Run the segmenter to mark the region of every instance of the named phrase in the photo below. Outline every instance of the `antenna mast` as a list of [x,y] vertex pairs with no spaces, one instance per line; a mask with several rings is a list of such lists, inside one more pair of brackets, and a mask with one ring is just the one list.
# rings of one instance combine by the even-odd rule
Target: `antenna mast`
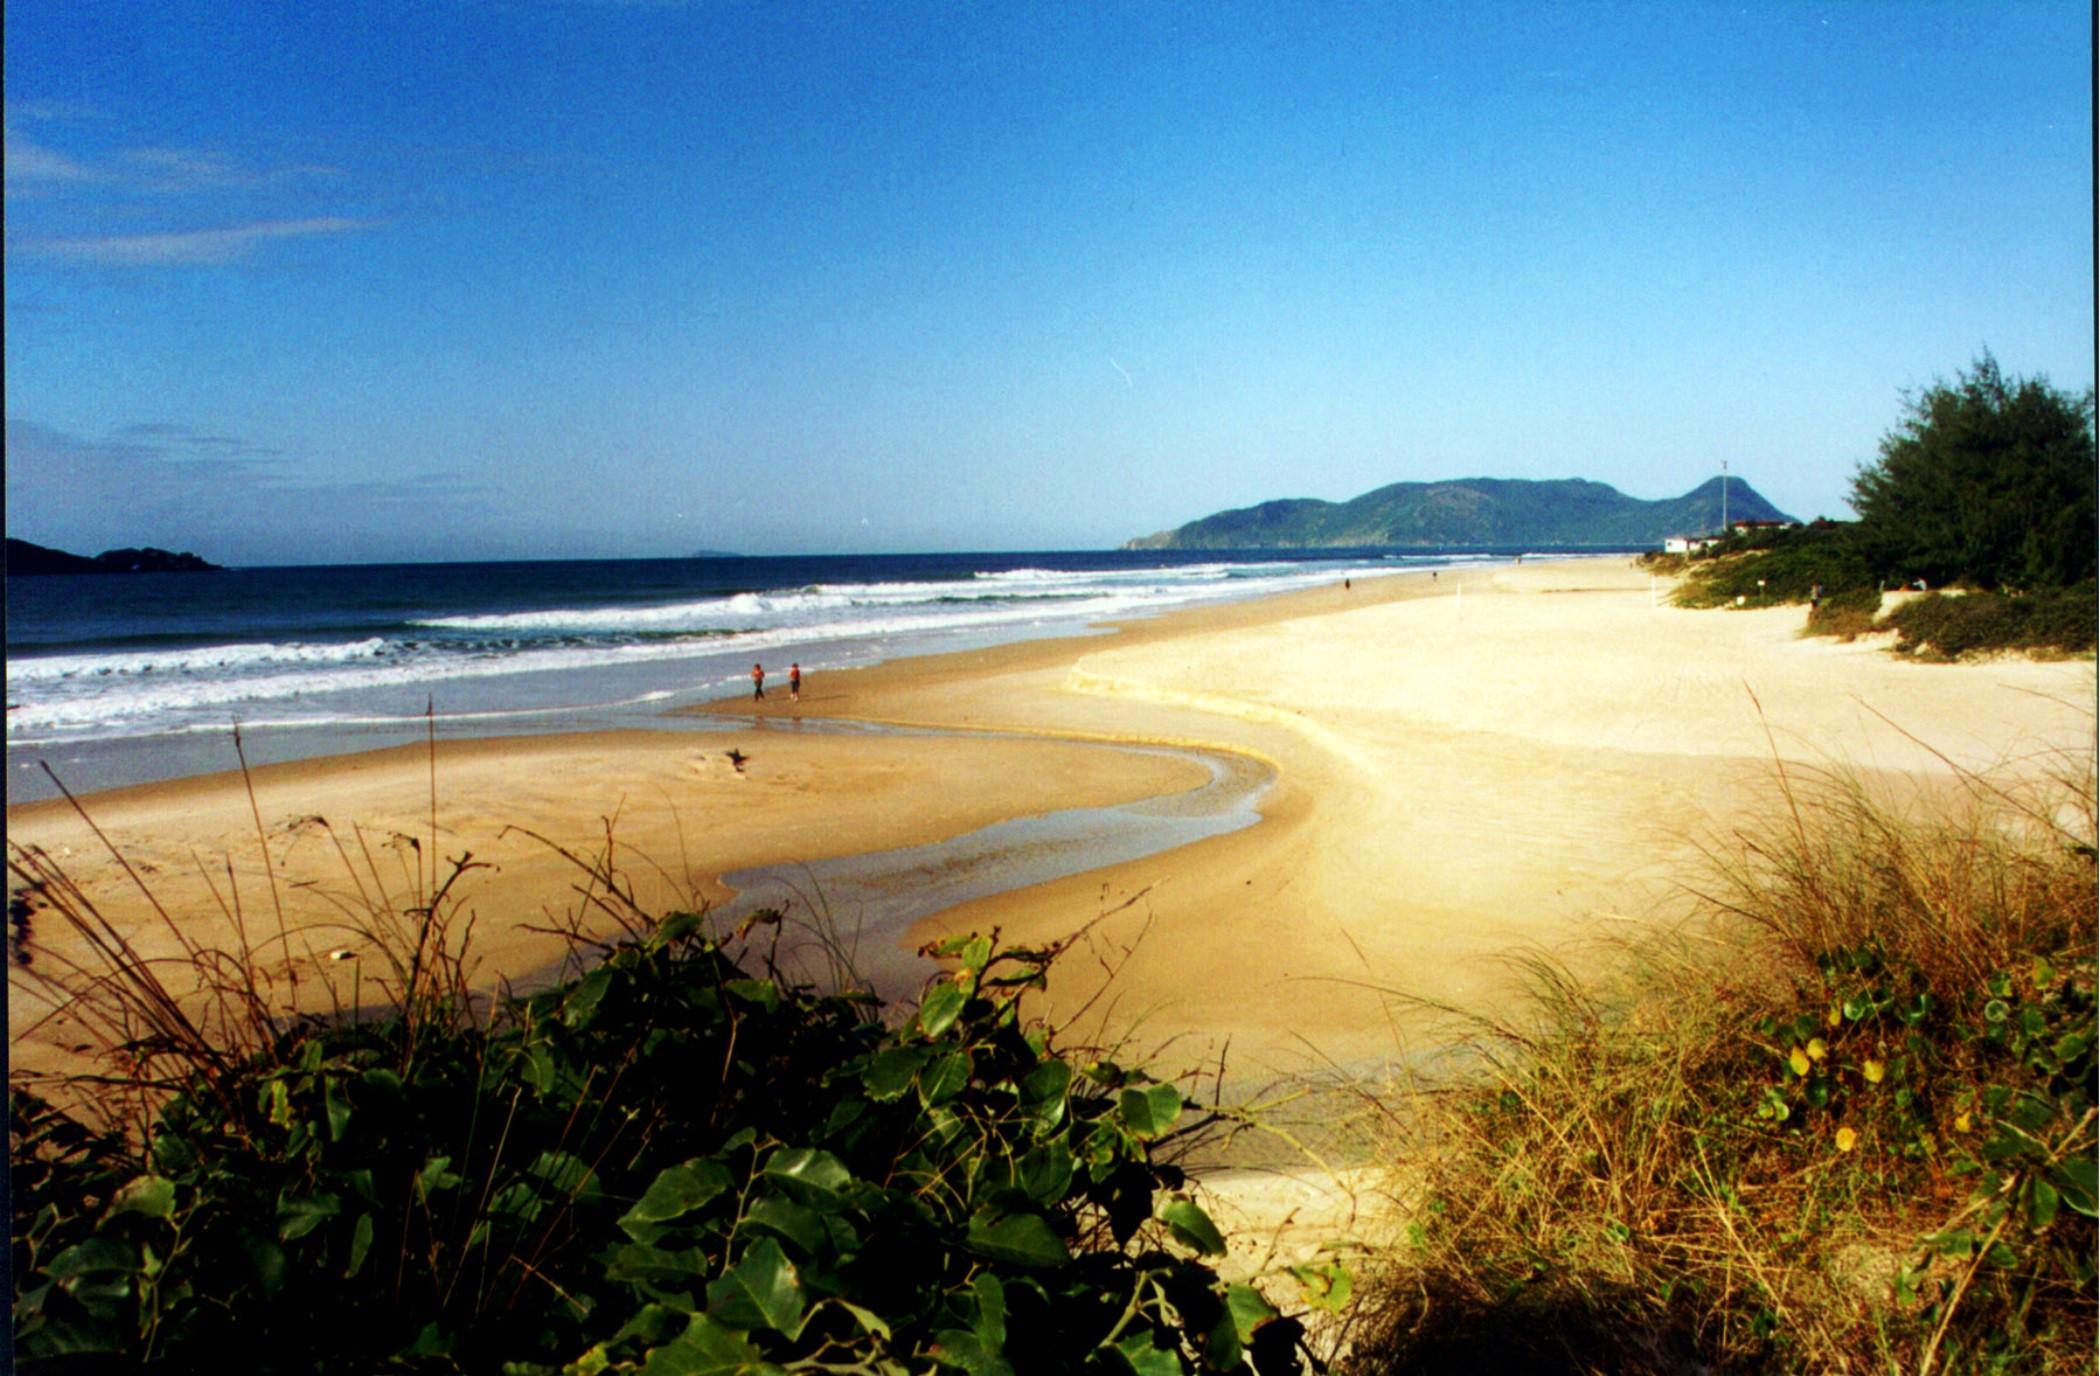
[[1730,529],[1728,519],[1728,463],[1724,459],[1721,463],[1722,503],[1722,527],[1720,534],[1725,538],[1729,533]]

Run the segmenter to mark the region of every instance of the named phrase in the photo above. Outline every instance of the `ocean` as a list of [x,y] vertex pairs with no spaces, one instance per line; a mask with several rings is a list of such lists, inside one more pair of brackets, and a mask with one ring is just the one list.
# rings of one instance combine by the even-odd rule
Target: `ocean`
[[6,583],[8,802],[55,796],[45,765],[75,793],[235,768],[234,727],[251,765],[419,741],[432,726],[444,738],[642,726],[706,729],[670,709],[747,691],[754,661],[783,689],[791,660],[813,676],[888,659],[1084,631],[1092,624],[1337,581],[1494,560],[1500,551],[1400,555],[1378,550],[1233,554],[1158,551],[818,556],[250,568],[210,573],[16,577]]

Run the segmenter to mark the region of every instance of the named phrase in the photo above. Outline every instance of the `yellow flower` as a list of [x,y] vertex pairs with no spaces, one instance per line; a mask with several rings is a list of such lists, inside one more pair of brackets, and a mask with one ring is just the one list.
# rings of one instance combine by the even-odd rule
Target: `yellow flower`
[[1837,1028],[1842,1022],[1842,1012],[1838,1005],[1832,1005],[1826,1015],[1826,1027]]
[[1808,1056],[1811,1060],[1819,1063],[1827,1057],[1827,1046],[1821,1038],[1812,1038],[1807,1045],[1806,1050]]
[[1885,1066],[1883,1062],[1877,1060],[1869,1059],[1863,1062],[1862,1071],[1867,1082],[1871,1084],[1879,1084],[1885,1077]]
[[1956,1132],[1967,1133],[1971,1130],[1972,1122],[1971,1114],[1966,1111],[1957,1116],[1954,1125]]
[[1838,1129],[1836,1136],[1836,1147],[1841,1152],[1848,1152],[1854,1149],[1857,1142],[1857,1132],[1850,1125]]
[[1797,1046],[1791,1050],[1788,1059],[1789,1065],[1797,1075],[1805,1077],[1809,1073],[1811,1066],[1810,1059],[1801,1047]]

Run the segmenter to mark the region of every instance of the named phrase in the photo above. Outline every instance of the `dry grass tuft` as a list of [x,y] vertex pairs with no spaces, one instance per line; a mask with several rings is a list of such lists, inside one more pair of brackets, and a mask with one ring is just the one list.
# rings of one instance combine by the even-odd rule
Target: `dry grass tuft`
[[1627,949],[1615,979],[1586,983],[1549,956],[1526,959],[1527,1012],[1468,1021],[1474,1067],[1410,1098],[1395,1153],[1427,1177],[1422,1203],[1377,1289],[1351,1369],[1364,1372],[1515,1368],[1555,1371],[2090,1371],[2094,1346],[2095,816],[2091,757],[2013,773],[1962,776],[1960,797],[1933,807],[1883,796],[1843,773],[1782,771],[1774,820],[1717,841],[1696,917]]

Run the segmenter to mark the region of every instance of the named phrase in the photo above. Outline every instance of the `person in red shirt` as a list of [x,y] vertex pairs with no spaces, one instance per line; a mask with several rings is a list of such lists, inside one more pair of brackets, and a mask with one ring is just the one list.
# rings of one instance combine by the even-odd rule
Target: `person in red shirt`
[[802,678],[802,674],[798,663],[791,663],[789,678],[790,695],[792,701],[799,703]]
[[765,696],[764,689],[764,671],[761,664],[754,664],[751,674],[754,690],[753,696],[755,700],[763,700]]

